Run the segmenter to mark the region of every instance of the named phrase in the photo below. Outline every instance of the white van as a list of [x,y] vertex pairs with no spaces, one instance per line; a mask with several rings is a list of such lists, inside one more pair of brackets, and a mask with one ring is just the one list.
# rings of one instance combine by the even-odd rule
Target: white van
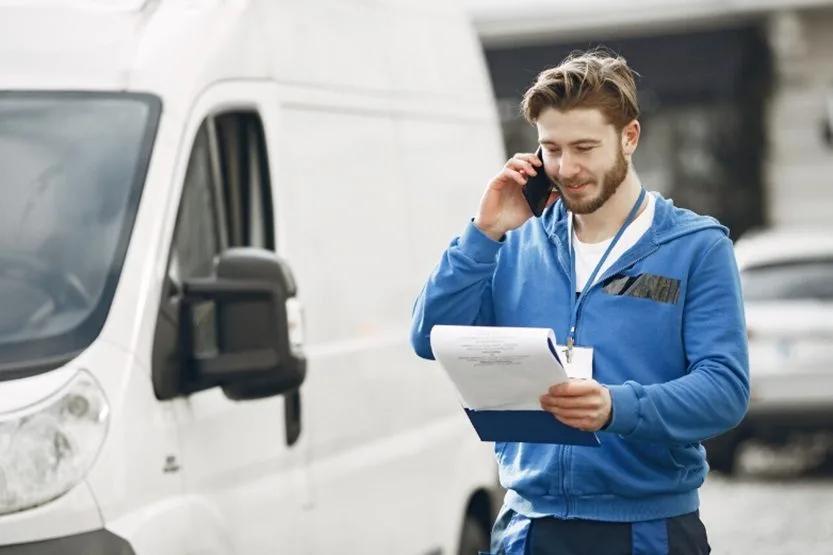
[[478,440],[442,370],[412,353],[408,334],[412,303],[448,239],[468,223],[485,184],[505,159],[482,51],[463,12],[446,0],[0,0],[0,216],[0,399],[0,555],[157,555],[380,554],[427,555],[475,553],[483,544],[495,510],[491,493],[498,479],[491,445]]

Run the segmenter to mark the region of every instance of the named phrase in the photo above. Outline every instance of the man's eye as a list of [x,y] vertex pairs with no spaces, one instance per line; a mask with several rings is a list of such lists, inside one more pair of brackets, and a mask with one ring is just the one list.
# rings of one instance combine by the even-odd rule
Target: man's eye
[[576,148],[578,149],[577,150],[581,152],[588,152],[592,150],[593,150],[594,147],[592,146],[580,146]]

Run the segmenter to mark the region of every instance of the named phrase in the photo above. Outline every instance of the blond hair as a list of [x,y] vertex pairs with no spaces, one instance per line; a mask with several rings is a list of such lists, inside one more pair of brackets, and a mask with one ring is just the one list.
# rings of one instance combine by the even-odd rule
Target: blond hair
[[625,59],[602,49],[595,49],[584,52],[573,52],[556,67],[544,70],[537,77],[536,81],[526,92],[521,103],[522,112],[527,121],[534,123],[545,109],[552,108],[562,111],[579,108],[599,109],[610,123],[619,131],[640,115],[637,99],[636,74],[628,65]]

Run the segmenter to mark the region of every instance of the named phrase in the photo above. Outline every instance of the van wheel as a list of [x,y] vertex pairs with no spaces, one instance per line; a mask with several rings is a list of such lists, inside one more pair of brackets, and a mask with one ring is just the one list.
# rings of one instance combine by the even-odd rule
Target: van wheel
[[477,555],[482,552],[488,552],[490,547],[490,540],[489,533],[485,528],[483,523],[472,514],[467,514],[463,525],[460,546],[458,551],[458,555]]

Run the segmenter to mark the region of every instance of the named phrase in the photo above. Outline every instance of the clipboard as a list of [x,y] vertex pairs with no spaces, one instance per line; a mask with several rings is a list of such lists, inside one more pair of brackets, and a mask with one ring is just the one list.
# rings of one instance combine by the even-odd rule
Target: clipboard
[[601,444],[596,433],[582,431],[566,425],[555,419],[553,415],[543,410],[475,410],[464,408],[465,412],[481,440],[487,442],[534,443],[572,445],[597,447]]
[[538,399],[551,386],[569,379],[556,351],[556,342],[553,330],[545,328],[435,325],[431,332],[431,344],[434,357],[441,365],[454,385],[465,413],[481,441],[495,442],[556,444],[599,447],[600,441],[596,433],[582,431],[559,422],[552,414],[542,409]]

